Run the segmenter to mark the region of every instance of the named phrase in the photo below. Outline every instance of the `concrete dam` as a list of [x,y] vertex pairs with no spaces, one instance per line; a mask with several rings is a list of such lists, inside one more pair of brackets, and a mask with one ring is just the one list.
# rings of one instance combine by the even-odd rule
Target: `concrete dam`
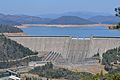
[[[52,51],[54,55],[53,56],[52,55],[52,53],[50,53],[49,57],[47,57],[48,60],[51,55],[52,57],[58,56],[57,52],[58,53],[60,53],[59,55],[62,56],[63,58],[64,59],[71,63],[77,63],[82,61],[86,58],[90,58],[96,54],[98,53],[102,55],[105,52],[110,49],[112,49],[120,46],[120,37],[99,37],[83,38],[73,38],[69,36],[9,36],[9,38],[13,40],[18,42],[20,44],[26,47],[27,47],[32,50],[35,51],[39,52],[39,55],[42,56],[46,54],[47,54]],[[50,58],[52,61],[53,59]]]

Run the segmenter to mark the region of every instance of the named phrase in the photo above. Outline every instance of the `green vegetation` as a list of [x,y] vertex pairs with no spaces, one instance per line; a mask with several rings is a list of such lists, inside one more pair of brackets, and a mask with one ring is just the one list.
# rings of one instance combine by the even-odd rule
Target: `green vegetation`
[[120,29],[120,23],[119,23],[116,25],[111,27],[110,25],[109,29]]
[[109,50],[105,53],[103,55],[103,59],[102,62],[104,66],[105,64],[105,70],[106,70],[111,73],[120,73],[120,47],[116,48]]
[[14,27],[11,25],[7,25],[1,24],[0,27],[0,33],[16,33],[23,32],[21,29]]
[[59,68],[53,68],[53,64],[51,63],[47,63],[45,66],[37,67],[30,71],[30,73],[37,74],[40,76],[46,77],[49,78],[64,78],[70,80],[78,80],[83,77],[88,76],[92,76],[92,74],[91,73],[81,72],[74,72],[67,69]]
[[35,74],[37,74],[41,77],[45,77],[49,79],[53,79],[54,78],[59,79],[63,78],[69,80],[120,80],[120,74],[118,73],[110,73],[103,75],[103,74],[102,70],[100,74],[98,74],[94,75],[90,73],[84,72],[74,72],[67,69],[59,68],[54,68],[52,64],[53,63],[47,63],[45,66],[37,67],[30,71],[30,73]]
[[41,80],[43,79],[39,79],[35,77],[26,77],[26,79],[24,80]]
[[12,60],[22,59],[23,58],[30,55],[35,55],[38,53],[36,52],[31,51],[29,48],[24,47],[20,44],[19,44],[16,42],[11,40],[3,35],[0,35],[0,68],[1,68],[5,67],[5,63],[11,60],[11,61],[13,65],[15,62],[12,62]]
[[116,8],[115,7],[116,16],[120,17],[120,7]]
[[104,75],[98,74],[90,76],[86,76],[79,80],[120,80],[120,74],[116,73],[114,74],[106,74]]
[[[52,64],[53,63],[47,63],[45,66],[37,67],[30,71],[30,73],[37,74],[40,76],[46,77],[46,78],[50,79],[55,78],[59,79],[63,78],[69,80],[120,80],[120,47],[119,47],[117,48],[116,48],[109,50],[105,53],[104,52],[103,57],[102,64],[105,65],[105,70],[109,71],[108,72],[107,74],[103,74],[103,71],[102,71],[98,74],[96,74],[96,75],[84,72],[74,72],[67,69],[59,68],[54,68]],[[100,55],[98,54],[96,55],[94,55],[94,57],[98,57]]]
[[29,55],[33,55],[36,54],[29,49],[25,47],[24,47],[16,42],[9,39],[3,35],[0,35],[0,58],[1,56],[0,60],[4,60],[4,58],[6,58],[10,60],[14,60],[17,59],[22,58]]

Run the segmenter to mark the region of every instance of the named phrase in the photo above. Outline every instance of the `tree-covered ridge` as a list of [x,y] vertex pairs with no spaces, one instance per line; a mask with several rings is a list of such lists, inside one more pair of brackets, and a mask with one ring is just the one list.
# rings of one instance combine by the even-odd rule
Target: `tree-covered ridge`
[[109,50],[105,53],[103,54],[103,58],[102,62],[105,66],[105,69],[111,73],[120,73],[120,47],[116,48]]
[[74,25],[87,24],[96,24],[96,22],[93,22],[89,20],[85,19],[75,16],[63,16],[56,19],[52,20],[51,20],[49,24],[57,24],[70,25],[68,24]]
[[90,76],[86,76],[79,80],[120,80],[120,74],[116,73],[112,74],[107,73],[109,74],[102,75],[104,74],[98,74]]
[[24,47],[20,44],[16,43],[18,42],[13,41],[8,38],[7,39],[4,35],[0,35],[0,61],[13,60],[19,59],[25,57],[29,55],[35,55],[35,52],[33,52],[28,48]]
[[[108,73],[104,75],[102,71],[98,74],[93,74],[85,72],[74,72],[67,69],[61,68],[54,68],[52,63],[48,63],[44,66],[37,67],[30,71],[29,73],[36,74],[40,76],[41,77],[45,77],[51,80],[54,78],[57,79],[65,80],[63,79],[68,80],[120,80],[120,74],[118,73],[111,73],[113,74]],[[32,78],[28,78],[28,80],[34,79],[35,78],[30,77]],[[36,79],[37,80],[37,77]]]
[[0,24],[0,33],[16,33],[23,32],[21,29],[14,27],[11,25]]
[[58,79],[63,78],[67,80],[79,80],[83,77],[88,76],[92,76],[92,74],[91,73],[83,72],[74,72],[67,69],[61,68],[54,68],[52,63],[50,62],[49,62],[44,66],[37,67],[30,71],[30,73],[37,74],[40,76],[41,76],[45,77],[49,79],[54,78]]
[[116,25],[111,27],[110,25],[109,29],[120,29],[120,23],[119,23]]
[[42,24],[40,23],[44,24],[48,23],[51,19],[47,18],[43,18],[35,16],[23,15],[12,15],[8,14],[10,15],[2,14],[0,12],[0,24],[11,24],[15,25],[26,24]]

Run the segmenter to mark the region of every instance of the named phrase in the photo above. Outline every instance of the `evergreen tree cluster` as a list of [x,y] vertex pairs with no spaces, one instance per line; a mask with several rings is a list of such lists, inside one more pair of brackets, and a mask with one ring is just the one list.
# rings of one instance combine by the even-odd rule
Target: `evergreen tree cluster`
[[102,64],[105,65],[105,70],[106,70],[111,73],[120,73],[120,47],[119,47],[117,48],[116,48],[109,50],[105,53],[104,52],[103,57]]
[[116,25],[111,27],[110,25],[109,29],[120,29],[120,23],[119,23]]
[[80,80],[80,78],[87,76],[91,76],[92,74],[91,73],[83,72],[74,72],[67,69],[61,68],[54,68],[52,63],[50,62],[51,63],[48,62],[45,66],[37,67],[30,71],[30,73],[37,74],[40,76],[48,78],[48,79],[55,78],[57,79],[62,78],[69,80]]
[[[74,72],[67,69],[61,68],[54,68],[52,63],[50,62],[51,63],[47,63],[45,66],[37,67],[30,71],[30,73],[35,74],[37,74],[41,77],[45,77],[49,80],[56,79],[63,79],[63,78],[67,80],[120,80],[120,74],[118,73],[111,73],[103,74],[103,71],[101,71],[101,72],[97,74],[93,74],[85,72]],[[29,78],[28,80],[30,80]]]
[[18,59],[31,55],[35,55],[35,52],[31,51],[30,49],[25,47],[20,44],[19,44],[16,42],[12,40],[11,40],[5,36],[4,35],[0,35],[0,61],[10,60],[14,60]]
[[115,7],[116,16],[119,16],[120,18],[120,7],[116,8]]

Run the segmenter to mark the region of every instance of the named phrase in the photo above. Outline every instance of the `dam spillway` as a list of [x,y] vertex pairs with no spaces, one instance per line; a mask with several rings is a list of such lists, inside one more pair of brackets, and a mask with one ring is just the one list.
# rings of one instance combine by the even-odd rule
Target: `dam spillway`
[[74,38],[70,36],[9,36],[9,38],[13,40],[18,42],[20,44],[31,49],[31,50],[39,52],[40,55],[44,55],[46,51],[47,53],[48,51],[48,53],[52,51],[55,52],[60,53],[64,59],[66,59],[68,62],[73,63],[77,63],[82,61],[86,58],[90,58],[99,52],[100,55],[101,53],[101,55],[108,50],[111,49],[115,48],[120,46],[120,37],[99,37],[83,38]]

